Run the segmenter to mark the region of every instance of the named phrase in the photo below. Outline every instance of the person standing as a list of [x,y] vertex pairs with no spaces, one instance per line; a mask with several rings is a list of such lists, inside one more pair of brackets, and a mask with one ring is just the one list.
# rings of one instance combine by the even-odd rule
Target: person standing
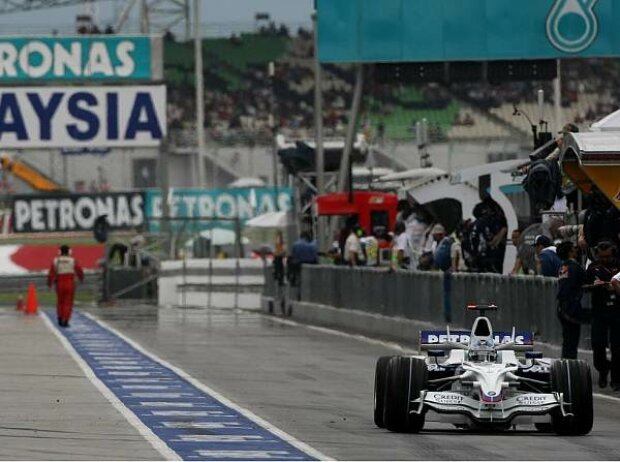
[[48,274],[47,283],[50,290],[55,284],[57,297],[57,310],[58,326],[68,328],[72,312],[76,287],[76,276],[82,283],[84,278],[84,274],[82,269],[76,260],[71,255],[71,248],[67,245],[62,245],[58,256],[53,260]]
[[544,235],[538,235],[535,239],[534,245],[538,260],[539,270],[536,272],[540,275],[547,277],[558,277],[560,266],[562,265],[562,261],[557,254],[557,250],[550,238]]
[[404,221],[396,221],[394,228],[394,244],[392,248],[392,269],[409,269],[411,261],[411,249],[409,239],[406,231],[406,227]]
[[[536,274],[536,252],[532,245],[527,244],[522,234],[522,230],[513,230],[512,235],[512,243],[516,248],[517,254],[514,266],[511,272],[511,275],[517,275],[521,274],[526,275],[532,275]],[[557,273],[553,276],[557,277]]]
[[363,251],[360,240],[361,230],[358,225],[351,228],[349,235],[345,241],[344,250],[344,255],[343,255],[345,264],[349,266],[354,267],[360,264],[364,261],[363,255]]
[[[603,241],[596,246],[596,261],[590,264],[586,273],[586,283],[592,294],[592,305],[591,338],[594,365],[599,374],[598,383],[600,388],[605,388],[607,384],[609,371],[611,371],[611,385],[614,391],[620,391],[620,316],[617,296],[611,283],[612,279],[620,270],[618,263],[615,257],[615,246],[610,242]],[[607,358],[606,349],[609,344],[611,348],[611,363]]]
[[366,262],[366,266],[371,267],[375,267],[379,265],[379,242],[377,236],[380,234],[374,229],[372,234],[366,237],[362,238],[362,243],[365,250]]
[[300,278],[302,265],[307,264],[318,264],[319,260],[318,255],[318,248],[316,243],[312,238],[311,234],[307,231],[303,231],[300,235],[300,238],[294,242],[291,250],[291,254],[287,261],[288,266],[287,269],[289,281],[292,286],[297,286]]
[[274,246],[273,257],[273,270],[274,278],[278,285],[279,286],[283,286],[284,282],[284,260],[286,252],[284,238],[282,230],[277,230],[276,232]]
[[558,290],[557,297],[558,305],[557,309],[558,317],[561,323],[563,340],[561,357],[564,359],[577,359],[583,313],[581,304],[581,300],[583,293],[583,286],[586,280],[586,272],[576,260],[577,254],[577,248],[571,241],[565,241],[558,245],[557,249],[557,253],[562,261],[558,276]]
[[443,300],[444,318],[446,323],[451,323],[451,288],[452,272],[457,272],[459,269],[459,263],[461,247],[456,245],[455,240],[446,233],[444,226],[440,224],[436,224],[433,228],[432,233],[434,241],[433,250],[433,264],[436,269],[443,271]]

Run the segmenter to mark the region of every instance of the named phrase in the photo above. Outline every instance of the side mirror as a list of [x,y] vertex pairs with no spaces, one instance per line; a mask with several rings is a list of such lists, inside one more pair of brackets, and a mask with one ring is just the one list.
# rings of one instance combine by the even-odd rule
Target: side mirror
[[429,350],[427,353],[429,357],[439,358],[445,356],[445,351],[441,350]]
[[543,353],[541,352],[532,351],[528,351],[526,352],[525,353],[525,358],[528,359],[539,359],[543,358]]

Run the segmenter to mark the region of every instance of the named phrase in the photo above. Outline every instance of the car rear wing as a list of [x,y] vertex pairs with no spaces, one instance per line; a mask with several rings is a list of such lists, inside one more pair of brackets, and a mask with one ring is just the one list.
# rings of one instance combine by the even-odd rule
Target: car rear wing
[[[449,350],[454,349],[454,344],[468,345],[471,332],[459,330],[453,331],[442,330],[432,331],[420,331],[420,341],[419,343],[421,351],[436,350]],[[533,338],[533,332],[521,331],[514,333],[514,344],[508,348],[517,351],[529,351],[533,350],[534,343]],[[510,343],[512,340],[513,332],[494,332],[494,339],[497,346]]]

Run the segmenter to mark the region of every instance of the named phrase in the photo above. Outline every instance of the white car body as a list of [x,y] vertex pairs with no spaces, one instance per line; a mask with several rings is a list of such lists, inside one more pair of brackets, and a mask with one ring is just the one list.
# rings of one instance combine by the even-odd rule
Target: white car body
[[[422,332],[422,338],[437,340],[437,344],[421,342],[421,349],[429,352],[430,356],[425,357],[429,376],[429,389],[421,392],[419,398],[411,401],[410,414],[431,411],[438,416],[430,415],[425,419],[464,425],[512,425],[551,422],[550,413],[557,410],[566,416],[562,394],[550,391],[548,385],[551,360],[534,354],[529,358],[517,357],[518,352],[532,350],[531,333],[527,342],[513,331],[512,335],[493,333],[490,321],[485,317],[478,317],[474,323],[471,336],[463,333],[434,333]],[[448,351],[445,361],[439,361],[437,350]],[[475,335],[481,332],[486,335]],[[519,336],[522,342],[516,341]]]

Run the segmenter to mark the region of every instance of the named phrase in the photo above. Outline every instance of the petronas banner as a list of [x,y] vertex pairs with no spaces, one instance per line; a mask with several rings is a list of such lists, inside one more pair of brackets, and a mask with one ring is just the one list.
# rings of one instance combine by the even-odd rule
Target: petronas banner
[[620,22],[620,1],[616,0],[349,0],[318,0],[319,42],[319,55],[322,62],[421,62],[444,61],[477,61],[620,56],[620,37],[618,26]]

